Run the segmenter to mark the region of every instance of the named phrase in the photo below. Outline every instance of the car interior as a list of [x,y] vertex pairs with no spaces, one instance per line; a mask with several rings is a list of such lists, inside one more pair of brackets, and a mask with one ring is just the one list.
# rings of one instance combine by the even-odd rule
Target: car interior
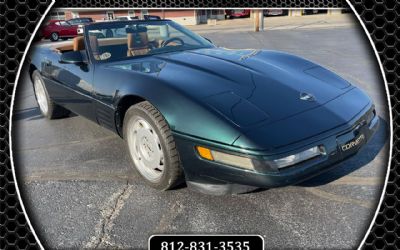
[[[127,32],[126,37],[111,37],[109,38],[105,37],[98,38],[98,35],[90,35],[89,40],[92,54],[96,60],[105,60],[111,58],[121,58],[135,56],[146,55],[152,49],[158,48],[162,47],[163,41],[162,39],[155,39],[150,42],[148,35],[147,30],[142,28],[138,30],[131,30]],[[71,43],[60,46],[53,48],[59,53],[64,53],[70,51],[82,51],[86,49],[85,47],[84,36],[78,36],[73,39]],[[172,42],[171,45],[177,45]]]

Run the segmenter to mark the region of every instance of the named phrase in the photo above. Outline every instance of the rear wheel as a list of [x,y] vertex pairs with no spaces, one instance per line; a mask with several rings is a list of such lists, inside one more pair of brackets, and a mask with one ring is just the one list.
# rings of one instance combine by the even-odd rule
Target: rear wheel
[[59,34],[57,32],[53,32],[52,34],[51,32],[50,39],[52,41],[58,41],[59,39]]
[[44,83],[43,79],[40,74],[39,71],[35,70],[32,75],[33,86],[34,90],[35,97],[37,101],[40,110],[43,116],[49,119],[52,119],[64,117],[68,115],[69,111],[57,105],[50,99]]
[[183,174],[176,145],[170,129],[162,114],[152,105],[149,102],[145,101],[132,106],[128,109],[125,115],[123,127],[124,135],[129,150],[129,154],[134,164],[135,169],[149,185],[157,189],[164,190],[171,189],[183,181]]

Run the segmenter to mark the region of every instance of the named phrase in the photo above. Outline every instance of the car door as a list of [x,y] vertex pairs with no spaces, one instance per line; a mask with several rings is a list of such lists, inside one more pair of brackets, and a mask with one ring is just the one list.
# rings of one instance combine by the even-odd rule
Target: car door
[[75,37],[77,35],[78,25],[70,25],[69,29],[68,30],[68,36],[71,37]]
[[[96,121],[96,117],[94,113],[93,102],[93,79],[94,65],[88,62],[81,64],[62,64],[62,76],[58,78],[64,90],[64,96],[59,100],[63,106],[75,113],[83,116],[91,120]],[[85,51],[81,51],[82,55],[87,58]]]
[[73,37],[77,35],[78,25],[75,21],[75,23],[66,22],[66,27],[65,25],[67,36],[69,37]]
[[[59,63],[60,56],[53,53],[44,56],[41,67],[42,74],[45,79],[46,84],[46,88],[51,98],[58,104],[77,114],[81,115],[91,120],[96,121],[96,117],[94,113],[92,97],[93,93],[93,76],[94,66],[88,62],[86,63],[75,64],[71,63]],[[83,55],[83,58],[87,58],[85,49],[79,52]]]
[[113,131],[116,131],[116,127],[115,116],[116,108],[114,105],[115,101],[119,96],[119,86],[116,81],[115,77],[118,77],[118,74],[114,74],[115,72],[108,71],[104,65],[98,64],[96,67],[96,71],[94,77],[94,94],[95,98],[94,103],[94,107],[97,117],[97,121],[100,125]]
[[64,21],[60,21],[59,24],[59,35],[62,37],[68,37],[72,36],[71,33],[71,25],[68,23]]
[[50,34],[54,32],[58,33],[61,36],[62,27],[60,22],[58,21],[56,22],[55,22],[52,24],[50,29],[48,30],[50,30]]
[[60,21],[55,23],[56,29],[60,37],[64,37],[68,35],[67,34],[65,26],[65,22],[64,21]]

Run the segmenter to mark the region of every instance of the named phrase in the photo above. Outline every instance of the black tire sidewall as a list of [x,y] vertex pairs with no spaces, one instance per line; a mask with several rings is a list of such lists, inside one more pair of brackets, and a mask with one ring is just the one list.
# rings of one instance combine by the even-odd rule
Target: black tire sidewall
[[[168,190],[171,186],[171,180],[175,179],[174,178],[172,169],[171,171],[172,159],[169,148],[166,142],[166,139],[164,135],[161,131],[158,123],[154,117],[145,110],[135,105],[128,109],[125,115],[123,126],[123,136],[127,146],[128,152],[132,162],[132,167],[136,173],[138,173],[147,184],[152,187],[161,190]],[[159,137],[164,156],[164,160],[165,162],[163,174],[161,178],[158,182],[152,182],[146,179],[140,172],[135,165],[131,155],[127,137],[128,124],[137,116],[141,117],[149,123],[153,128],[158,136]]]

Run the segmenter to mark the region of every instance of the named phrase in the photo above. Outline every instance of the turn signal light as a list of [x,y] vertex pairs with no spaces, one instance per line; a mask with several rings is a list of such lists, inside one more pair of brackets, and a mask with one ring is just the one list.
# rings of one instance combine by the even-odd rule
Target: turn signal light
[[199,155],[203,158],[208,160],[213,161],[232,166],[251,170],[255,170],[251,159],[246,157],[234,155],[217,151],[213,150],[200,146],[196,146],[196,149]]
[[212,155],[211,150],[207,148],[199,146],[196,146],[196,148],[200,156],[205,159],[213,161],[214,159]]

